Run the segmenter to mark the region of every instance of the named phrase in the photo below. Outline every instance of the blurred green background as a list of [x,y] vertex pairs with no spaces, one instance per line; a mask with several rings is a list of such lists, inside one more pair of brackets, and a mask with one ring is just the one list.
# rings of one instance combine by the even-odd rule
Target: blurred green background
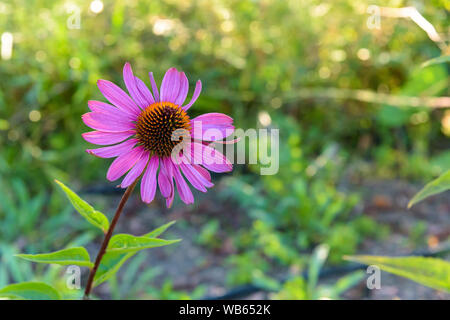
[[[213,177],[217,184],[206,196],[195,193],[196,203],[188,209],[178,202],[168,211],[160,199],[146,207],[137,200],[122,221],[122,230],[141,230],[134,225],[144,225],[146,230],[172,219],[179,221],[173,232],[186,243],[135,258],[97,295],[109,298],[195,298],[218,295],[237,285],[256,284],[272,292],[266,297],[296,299],[330,297],[337,298],[365,276],[357,272],[318,286],[314,279],[302,277],[302,270],[320,270],[316,252],[328,252],[327,266],[343,265],[342,255],[377,250],[386,255],[402,253],[376,244],[394,242],[400,236],[402,250],[410,251],[448,240],[448,217],[437,221],[445,231],[430,226],[431,218],[423,215],[408,222],[406,231],[378,218],[380,211],[389,211],[394,215],[413,215],[396,206],[398,192],[400,205],[424,183],[450,167],[450,110],[422,105],[408,107],[408,99],[388,100],[389,95],[424,97],[448,96],[448,63],[420,67],[423,62],[446,53],[445,43],[435,43],[410,19],[380,17],[380,28],[369,28],[367,8],[375,4],[392,7],[415,6],[445,39],[449,28],[449,2],[445,0],[401,1],[230,0],[98,1],[15,0],[0,2],[0,32],[2,36],[2,57],[0,71],[0,287],[10,283],[38,278],[64,286],[62,268],[35,266],[15,259],[12,255],[18,252],[36,253],[100,239],[76,214],[52,182],[55,178],[65,182],[110,216],[120,194],[105,179],[109,160],[94,158],[83,151],[90,146],[80,136],[89,129],[81,122],[81,115],[88,111],[87,99],[104,100],[96,86],[97,79],[107,79],[123,87],[122,68],[126,61],[131,62],[135,74],[149,84],[147,73],[153,71],[159,84],[166,69],[174,66],[186,72],[192,89],[197,78],[203,81],[203,92],[191,111],[193,115],[209,112],[222,112],[233,116],[237,128],[280,128],[280,170],[276,176],[259,176],[259,165],[236,165],[232,174]],[[441,203],[428,205],[448,215],[449,204],[443,197]],[[209,269],[206,277],[196,277],[190,282],[175,275],[201,273]],[[183,249],[194,251],[193,256],[180,254]],[[4,48],[12,39],[12,52]]]

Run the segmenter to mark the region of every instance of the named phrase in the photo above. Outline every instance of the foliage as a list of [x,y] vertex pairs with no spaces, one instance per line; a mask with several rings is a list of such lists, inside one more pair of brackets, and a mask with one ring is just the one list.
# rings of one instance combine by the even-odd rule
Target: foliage
[[115,274],[110,277],[108,282],[111,292],[112,299],[198,299],[204,296],[205,292],[205,287],[200,285],[191,292],[187,292],[178,290],[173,287],[173,281],[169,279],[165,279],[161,282],[157,280],[163,276],[163,270],[158,267],[147,267],[146,262],[148,257],[145,251],[120,269],[123,276],[120,282],[116,280],[118,278]]
[[320,271],[328,256],[329,248],[327,245],[319,245],[314,251],[309,261],[308,272],[308,277],[306,281],[303,277],[299,276],[294,277],[285,282],[281,287],[278,292],[272,295],[273,299],[294,300],[329,299],[339,299],[344,292],[358,283],[364,278],[364,273],[361,271],[354,272],[340,278],[332,285],[324,285],[318,286],[318,279]]
[[[438,289],[445,290],[450,292],[450,262],[440,259],[425,257],[394,257],[372,256],[350,256],[345,259],[370,265],[373,264],[388,272],[407,278],[427,286]],[[449,183],[450,171],[447,172],[429,183],[418,193],[412,198],[408,205],[409,208],[416,203],[432,195],[443,192],[449,189]]]
[[[167,240],[156,238],[175,222],[171,222],[156,229],[143,236],[138,237],[128,234],[119,234],[112,237],[106,250],[106,254],[102,263],[99,267],[100,271],[94,279],[94,285],[98,285],[116,273],[124,262],[139,251],[145,249],[156,247],[165,246],[181,240]],[[72,265],[93,268],[94,264],[90,260],[87,250],[83,247],[73,247],[50,253],[38,254],[18,254],[17,257],[30,261],[38,263],[65,265]],[[59,293],[52,287],[47,284],[38,282],[22,282],[20,283],[7,286],[0,290],[0,295],[9,298],[32,299],[60,299]],[[107,218],[84,201],[75,193],[63,184],[58,181],[57,182],[63,190],[76,210],[88,221],[92,224],[102,229],[105,226],[109,225]]]
[[17,284],[12,284],[4,288],[0,289],[0,297],[12,299],[40,300],[59,300],[60,296],[58,292],[53,288],[45,283],[35,282],[24,282]]
[[445,290],[450,292],[450,263],[441,259],[425,257],[392,257],[370,256],[351,256],[345,258],[348,260],[354,261],[369,265],[375,265],[386,271],[412,280],[427,286],[438,289]]
[[409,208],[418,202],[432,195],[440,193],[450,189],[450,169],[434,180],[430,182],[419,192],[412,198],[408,204]]
[[425,61],[422,65],[422,67],[427,67],[431,65],[444,63],[445,62],[450,62],[450,55],[444,55],[439,57],[438,57]]
[[96,210],[86,202],[80,198],[80,197],[59,181],[55,180],[55,181],[62,189],[66,194],[70,201],[74,207],[88,222],[106,232],[109,227],[109,222],[107,218],[100,212]]
[[85,248],[81,247],[75,247],[77,248],[72,248],[60,250],[59,251],[45,254],[21,254],[15,255],[21,258],[32,262],[53,264],[64,265],[75,265],[87,267],[94,267],[90,260],[89,254]]
[[[386,6],[415,5],[440,34],[448,30],[448,1],[417,1],[412,4],[400,1],[238,0],[163,1],[127,0],[104,1],[104,10],[97,14],[89,9],[90,1],[69,1],[80,9],[80,28],[69,28],[70,4],[62,0],[17,0],[0,2],[0,29],[13,35],[13,55],[0,66],[0,263],[0,288],[14,282],[44,282],[53,284],[63,298],[72,296],[63,290],[65,283],[60,281],[61,267],[33,264],[14,258],[19,252],[38,253],[86,246],[108,227],[108,219],[101,213],[109,209],[109,198],[79,192],[90,201],[95,197],[96,209],[63,187],[81,216],[74,216],[58,190],[54,192],[53,180],[73,181],[74,186],[96,187],[111,190],[100,182],[105,174],[104,161],[79,153],[89,145],[80,137],[87,129],[80,120],[90,98],[104,101],[96,86],[97,78],[108,79],[123,86],[121,67],[126,60],[132,62],[136,75],[143,77],[149,70],[160,76],[168,67],[175,66],[203,81],[203,92],[192,111],[196,114],[215,111],[231,114],[239,128],[280,128],[280,172],[273,176],[259,176],[260,165],[237,166],[234,175],[225,179],[226,187],[218,207],[231,203],[242,211],[243,225],[228,231],[236,250],[228,259],[230,284],[256,282],[271,285],[274,272],[307,269],[310,251],[319,244],[328,244],[330,264],[340,264],[342,255],[354,254],[364,238],[386,238],[390,230],[366,216],[360,205],[362,195],[347,191],[348,172],[365,179],[382,178],[423,182],[450,170],[449,152],[450,114],[448,110],[405,106],[384,102],[363,101],[356,90],[366,90],[375,96],[436,97],[448,94],[448,55],[409,19],[382,18],[381,29],[367,29],[367,6],[375,4]],[[126,273],[128,284],[117,283],[115,297],[128,298],[132,296],[157,298],[200,297],[199,290],[189,293],[174,291],[171,280],[166,281],[161,291],[143,286],[151,281],[154,273],[142,273],[142,281]],[[146,254],[130,252],[108,252],[96,278],[96,286],[108,279],[111,287],[120,268],[136,267]],[[211,250],[220,248],[225,226],[215,216],[194,236],[196,242]],[[299,277],[283,284],[283,297],[307,297],[307,280]],[[326,97],[328,91],[351,93],[343,100]],[[424,227],[420,226],[411,236],[417,244]],[[204,215],[201,205],[188,212],[193,216]],[[261,123],[261,115],[268,115],[269,122]],[[147,234],[145,238],[158,238],[159,234]],[[155,201],[151,209],[160,209]]]
[[[94,280],[94,284],[97,285],[107,280],[116,273],[123,264],[129,259],[135,255],[138,251],[152,246],[148,242],[148,241],[161,240],[156,238],[160,235],[176,222],[172,221],[150,232],[142,237],[139,237],[138,241],[142,242],[141,240],[147,241],[147,247],[142,247],[132,250],[111,250],[107,251],[102,260],[99,266],[98,272],[96,274]],[[173,240],[168,243],[160,242],[158,246],[177,242],[180,240]],[[122,235],[123,237],[128,235]]]
[[[261,176],[257,178],[250,176],[228,179],[226,197],[232,197],[237,205],[241,206],[251,219],[251,226],[238,233],[235,242],[240,252],[241,258],[231,257],[229,263],[235,267],[229,277],[231,283],[253,282],[253,271],[260,270],[266,274],[271,268],[265,268],[260,260],[269,260],[278,265],[304,265],[303,252],[321,243],[327,244],[330,248],[329,263],[340,264],[342,255],[354,253],[362,239],[366,237],[383,237],[389,232],[387,227],[380,225],[362,213],[354,210],[360,196],[351,192],[344,193],[338,190],[338,182],[341,177],[338,173],[345,163],[345,153],[340,151],[336,144],[330,144],[320,155],[314,156],[308,154],[308,145],[304,145],[303,140],[309,141],[309,133],[305,133],[292,121],[283,118],[273,124],[280,127],[281,138],[289,143],[280,147],[280,168],[276,175]],[[252,166],[253,171],[259,170],[259,166]]]
[[[352,150],[363,136],[370,144],[355,150],[363,156],[373,156],[379,146],[397,149],[403,154],[410,150],[422,157],[427,156],[430,142],[444,139],[438,127],[443,112],[412,108],[403,111],[411,117],[402,117],[401,123],[392,127],[379,120],[380,107],[354,102],[325,101],[320,99],[302,100],[290,97],[302,88],[367,88],[375,91],[435,95],[446,91],[442,81],[447,72],[441,63],[422,69],[428,75],[422,78],[412,66],[441,55],[439,49],[409,20],[383,19],[382,41],[380,34],[365,28],[367,17],[365,9],[374,2],[330,1],[265,1],[264,5],[250,0],[217,1],[213,6],[207,1],[177,1],[149,3],[143,0],[105,2],[104,11],[96,15],[89,10],[89,2],[73,1],[80,9],[80,28],[68,29],[67,24],[72,12],[64,1],[43,0],[31,2],[20,0],[2,4],[0,29],[12,32],[14,39],[12,58],[0,68],[0,122],[2,153],[0,159],[0,173],[9,179],[15,177],[26,179],[36,193],[42,182],[50,186],[54,176],[67,181],[77,178],[86,183],[103,177],[102,162],[92,157],[79,157],[79,151],[87,146],[79,135],[86,130],[79,119],[87,109],[86,100],[101,97],[94,83],[101,77],[122,84],[120,68],[127,59],[135,63],[137,74],[144,75],[150,68],[157,76],[171,66],[177,66],[203,80],[205,89],[193,112],[225,112],[232,115],[239,127],[253,127],[260,111],[276,114],[286,114],[312,133],[311,145],[322,145],[331,140],[337,140]],[[445,5],[425,2],[421,4],[424,14],[437,29],[446,30]],[[428,83],[430,76],[440,82],[428,93],[423,85],[418,91],[404,90],[404,85]],[[358,53],[365,49],[370,53],[363,60]],[[40,116],[29,119],[32,111]],[[398,5],[393,2],[382,5]]]

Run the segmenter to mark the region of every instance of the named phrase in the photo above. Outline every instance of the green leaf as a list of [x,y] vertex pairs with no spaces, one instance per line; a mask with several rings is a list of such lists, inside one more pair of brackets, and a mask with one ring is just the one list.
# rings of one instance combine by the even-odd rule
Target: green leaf
[[82,199],[75,193],[69,188],[59,181],[55,179],[55,181],[62,189],[66,194],[68,198],[76,210],[89,222],[93,225],[101,229],[105,232],[109,229],[109,222],[106,216],[100,212],[96,210],[90,205]]
[[[446,66],[442,65],[434,65],[427,68],[412,68],[409,73],[407,81],[403,84],[399,91],[394,92],[400,96],[438,96],[447,91],[448,83],[448,76]],[[377,121],[381,124],[388,127],[399,127],[405,125],[410,122],[411,116],[420,109],[408,107],[400,107],[395,105],[383,104],[376,114]]]
[[436,179],[430,182],[420,191],[412,198],[408,204],[408,208],[409,208],[418,202],[432,195],[440,193],[450,189],[450,170],[448,170]]
[[388,105],[383,105],[377,112],[376,116],[378,121],[382,124],[389,127],[398,127],[403,125],[408,122],[411,116],[415,110],[409,108],[392,106]]
[[17,256],[26,260],[39,263],[43,263],[63,265],[76,265],[80,266],[93,267],[93,264],[90,260],[89,254],[85,248],[81,247],[71,248],[65,249],[50,253],[38,254],[17,254]]
[[106,252],[103,257],[99,266],[96,274],[94,278],[94,286],[97,286],[107,280],[116,273],[125,262],[132,257],[138,252],[134,252],[129,253],[113,252]]
[[314,250],[312,255],[310,259],[308,271],[308,279],[307,288],[309,297],[312,299],[314,292],[316,286],[319,278],[319,274],[321,269],[327,258],[329,253],[329,246],[326,244],[322,244],[317,246]]
[[119,234],[112,237],[109,243],[107,250],[109,252],[123,252],[121,253],[133,252],[141,250],[155,247],[159,247],[169,245],[180,241],[180,239],[172,240],[167,240],[155,238],[151,238],[144,236],[138,237],[128,234]]
[[[136,249],[135,251],[126,253],[118,251],[109,251],[105,253],[100,264],[96,274],[94,278],[94,286],[97,286],[107,280],[116,273],[125,262],[132,257],[138,252]],[[151,238],[155,238],[160,235],[177,221],[172,221],[144,235],[143,237]]]
[[423,63],[422,63],[421,67],[423,67],[423,68],[431,65],[443,63],[448,62],[450,62],[450,55],[444,55],[442,56],[441,56],[428,60]]
[[[153,245],[149,246],[142,247],[128,251],[130,248],[123,250],[119,248],[113,249],[108,249],[103,257],[96,274],[94,278],[94,286],[97,286],[107,280],[116,273],[125,262],[136,254],[140,250],[153,247],[160,246],[162,245]],[[166,242],[166,244],[161,244],[166,245],[180,241],[178,240],[161,240]],[[160,240],[162,239],[146,238],[151,240]],[[133,237],[136,238],[144,238],[146,237]]]
[[354,286],[366,277],[366,274],[362,271],[356,271],[339,278],[339,279],[335,284],[332,289],[332,294],[334,297],[338,297],[343,293]]
[[52,287],[45,283],[41,282],[21,282],[23,283],[12,284],[0,289],[0,297],[5,298],[13,299],[38,300],[57,300],[61,299],[59,293]]
[[160,235],[164,232],[171,226],[176,223],[176,221],[172,221],[168,223],[163,225],[164,226],[159,227],[148,233],[144,235],[145,237],[154,238],[158,237]]
[[395,257],[373,256],[348,256],[343,259],[357,262],[368,265],[375,265],[383,270],[412,280],[429,287],[450,291],[450,263],[441,259],[425,257]]

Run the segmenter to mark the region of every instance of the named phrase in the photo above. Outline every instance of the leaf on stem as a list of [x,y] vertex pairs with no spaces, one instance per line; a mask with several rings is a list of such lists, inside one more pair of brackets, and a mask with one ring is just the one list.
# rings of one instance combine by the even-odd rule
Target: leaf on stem
[[41,282],[21,282],[23,283],[12,284],[0,289],[0,297],[5,298],[11,299],[28,300],[60,300],[61,298],[58,292],[52,287],[45,283]]
[[93,286],[97,286],[107,280],[116,273],[125,262],[136,254],[137,252],[126,253],[116,252],[106,252],[103,257],[94,278]]
[[[94,286],[97,286],[107,280],[118,271],[123,264],[129,259],[135,255],[139,250],[134,250],[130,252],[112,251],[107,251],[103,257],[96,274],[94,278]],[[172,221],[144,235],[143,237],[152,238],[154,239],[160,235],[177,221]]]
[[71,248],[65,249],[50,253],[36,254],[17,254],[16,256],[29,261],[40,263],[54,264],[63,265],[76,265],[80,266],[93,267],[93,264],[90,260],[89,254],[85,248],[81,247]]
[[425,187],[420,191],[412,198],[408,204],[408,208],[412,207],[415,204],[424,199],[428,197],[445,191],[450,189],[450,169],[434,180],[425,185]]
[[133,252],[145,249],[164,246],[172,244],[180,241],[180,239],[172,240],[167,240],[156,238],[151,238],[144,236],[138,237],[128,234],[119,234],[112,237],[107,248],[107,252],[120,252],[124,253]]
[[163,225],[164,226],[159,227],[148,233],[144,235],[145,237],[154,238],[158,237],[160,235],[164,232],[170,227],[177,222],[175,221],[176,220],[172,221]]
[[62,189],[66,194],[68,198],[76,210],[89,222],[93,225],[99,228],[104,232],[108,232],[107,231],[109,227],[109,222],[106,216],[102,213],[96,210],[90,205],[69,188],[59,181],[55,179],[55,181]]
[[426,257],[419,257],[415,256],[407,257],[396,257],[374,256],[362,256],[348,256],[343,258],[346,260],[357,262],[368,265],[374,265],[385,271],[404,277],[429,287],[443,290],[450,291],[450,263],[441,259]]

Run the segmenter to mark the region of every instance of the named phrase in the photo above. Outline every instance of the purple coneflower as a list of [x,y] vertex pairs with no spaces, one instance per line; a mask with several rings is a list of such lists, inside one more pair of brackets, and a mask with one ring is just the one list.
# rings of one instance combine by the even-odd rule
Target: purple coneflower
[[[84,123],[96,131],[84,133],[83,138],[90,143],[110,146],[94,149],[88,149],[87,152],[102,158],[116,158],[112,163],[107,173],[107,179],[111,181],[117,180],[126,174],[120,185],[123,189],[133,184],[142,174],[141,187],[141,199],[148,204],[153,200],[158,186],[169,208],[174,200],[174,181],[181,199],[186,205],[194,202],[193,195],[185,179],[195,188],[203,192],[213,186],[209,171],[218,172],[232,171],[232,165],[223,154],[207,145],[203,140],[203,130],[214,130],[215,134],[209,140],[223,139],[234,131],[233,118],[221,113],[209,113],[201,115],[191,120],[186,112],[194,104],[201,92],[201,80],[197,81],[193,95],[189,103],[183,105],[188,94],[189,84],[186,75],[174,68],[169,69],[164,76],[159,92],[152,73],[150,77],[152,91],[138,78],[134,76],[130,64],[126,63],[123,70],[123,78],[130,96],[119,87],[108,80],[98,80],[98,87],[110,104],[98,101],[89,101],[88,105],[91,111],[82,116]],[[179,153],[182,161],[174,161],[171,155],[173,150],[184,139],[173,139],[174,131],[185,130],[190,133],[190,154]]]

